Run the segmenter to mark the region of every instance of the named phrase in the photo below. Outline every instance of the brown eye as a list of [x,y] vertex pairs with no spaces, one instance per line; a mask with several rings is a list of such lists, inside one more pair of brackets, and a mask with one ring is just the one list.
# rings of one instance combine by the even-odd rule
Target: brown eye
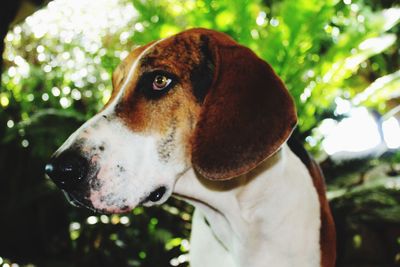
[[161,74],[157,75],[156,75],[153,82],[153,89],[156,90],[161,90],[165,88],[170,84],[172,80],[166,76],[164,75],[159,75]]

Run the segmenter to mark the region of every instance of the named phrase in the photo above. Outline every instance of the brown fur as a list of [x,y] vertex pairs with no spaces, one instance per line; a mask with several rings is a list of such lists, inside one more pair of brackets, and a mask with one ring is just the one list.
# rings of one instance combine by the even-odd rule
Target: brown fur
[[314,186],[316,187],[321,207],[321,231],[320,235],[321,253],[321,267],[334,267],[336,259],[336,237],[335,224],[331,212],[328,201],[325,194],[326,190],[324,182],[323,175],[317,163],[313,160],[311,160],[311,165],[308,166],[310,174],[312,175],[313,179]]
[[[197,45],[195,40],[174,38],[168,39],[156,45],[143,56],[138,66],[137,73],[137,77],[123,97],[124,99],[120,104],[117,110],[120,115],[129,127],[136,132],[155,132],[161,134],[165,134],[170,128],[173,122],[178,123],[177,128],[189,130],[193,128],[193,122],[191,117],[196,117],[200,107],[196,102],[191,91],[192,86],[189,77],[190,69],[197,65],[200,59],[194,55],[200,56],[199,52],[195,52]],[[175,87],[160,99],[150,100],[140,93],[136,87],[138,78],[145,72],[153,71],[154,70],[165,70],[175,75],[179,80]]]

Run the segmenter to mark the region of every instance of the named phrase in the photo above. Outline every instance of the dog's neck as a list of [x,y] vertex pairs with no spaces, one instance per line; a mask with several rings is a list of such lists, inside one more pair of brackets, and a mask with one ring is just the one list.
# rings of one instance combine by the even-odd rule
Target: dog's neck
[[307,169],[285,144],[280,151],[247,174],[228,181],[217,182],[209,181],[201,177],[191,169],[178,180],[175,187],[175,195],[186,200],[200,210],[208,222],[215,237],[227,251],[236,256],[235,262],[240,262],[240,266],[256,266],[261,258],[264,266],[304,266],[311,267],[320,265],[320,247],[319,243],[320,217],[320,207],[317,194]]

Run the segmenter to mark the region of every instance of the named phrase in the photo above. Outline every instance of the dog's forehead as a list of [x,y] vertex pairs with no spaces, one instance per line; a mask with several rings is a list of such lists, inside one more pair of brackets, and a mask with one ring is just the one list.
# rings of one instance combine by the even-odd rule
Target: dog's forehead
[[113,73],[113,81],[114,93],[119,92],[119,87],[123,85],[134,67],[134,75],[131,75],[130,82],[133,82],[138,79],[143,72],[157,69],[161,69],[169,71],[184,78],[193,68],[199,64],[202,58],[201,50],[204,45],[204,41],[199,33],[192,33],[191,31],[154,42],[149,43],[143,46],[140,46],[131,51],[127,57],[117,66]]
[[[186,75],[202,61],[204,54],[208,53],[209,57],[211,52],[207,51],[212,39],[213,45],[232,46],[238,45],[232,38],[225,34],[211,30],[196,28],[185,31],[173,36],[146,44],[146,45],[135,48],[124,61],[122,61],[113,74],[113,83],[114,91],[127,77],[131,69],[135,66],[136,77],[130,78],[133,80],[139,77],[144,70],[159,68],[169,70],[178,75]],[[134,64],[139,60],[138,64]]]
[[186,35],[178,35],[162,40],[158,42],[143,56],[141,65],[144,67],[150,67],[167,66],[171,68],[177,72],[181,72],[189,70],[195,65],[199,63],[201,59],[201,50],[200,52],[201,42],[199,34],[188,34]]

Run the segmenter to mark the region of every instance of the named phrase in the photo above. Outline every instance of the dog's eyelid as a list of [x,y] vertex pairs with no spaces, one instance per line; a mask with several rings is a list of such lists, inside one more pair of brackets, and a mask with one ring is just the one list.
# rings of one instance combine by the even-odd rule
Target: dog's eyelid
[[176,75],[170,72],[164,70],[160,70],[156,69],[157,70],[152,70],[143,72],[140,77],[139,80],[139,84],[146,81],[151,82],[153,82],[155,77],[158,75],[165,76],[169,79],[171,79],[175,84],[178,80],[178,79]]
[[154,77],[158,75],[166,76],[168,78],[176,82],[178,81],[178,76],[175,74],[169,71],[167,71],[163,69],[154,69],[152,70],[147,72],[142,75],[148,75],[152,77]]

